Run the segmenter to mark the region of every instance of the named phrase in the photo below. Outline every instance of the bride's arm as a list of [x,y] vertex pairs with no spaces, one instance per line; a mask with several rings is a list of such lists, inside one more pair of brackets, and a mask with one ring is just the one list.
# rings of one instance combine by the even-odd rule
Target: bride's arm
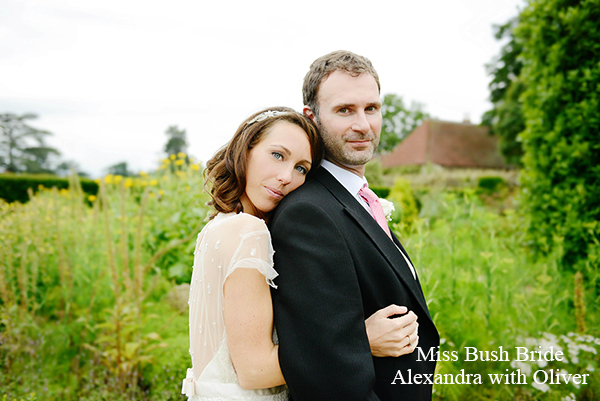
[[248,389],[268,388],[280,385],[285,383],[278,361],[278,346],[273,344],[272,340],[273,326],[273,315],[272,304],[269,286],[265,280],[265,276],[255,269],[241,268],[232,272],[225,282],[224,289],[224,315],[227,338],[231,356],[241,387]]

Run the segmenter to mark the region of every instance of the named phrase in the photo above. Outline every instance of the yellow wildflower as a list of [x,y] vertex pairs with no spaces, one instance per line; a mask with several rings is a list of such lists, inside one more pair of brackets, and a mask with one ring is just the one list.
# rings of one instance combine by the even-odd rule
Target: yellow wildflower
[[181,159],[185,159],[187,157],[186,153],[182,152],[178,152],[180,153],[177,153],[177,157]]
[[185,160],[179,159],[175,161],[175,164],[178,166],[180,166],[184,164],[185,162]]
[[176,175],[180,178],[184,178],[186,177],[186,173],[182,171],[178,171],[180,170],[176,171]]
[[148,174],[144,171],[140,171],[139,174],[141,177],[148,177]]
[[201,167],[197,164],[192,164],[191,167],[193,170],[198,171],[200,168]]
[[171,161],[168,159],[163,159],[162,162],[163,162],[163,166],[165,166],[169,164],[170,164]]
[[172,160],[175,160],[176,158],[175,154],[172,154],[168,157]]
[[134,184],[133,179],[131,178],[126,178],[124,182],[124,186],[125,188],[129,188],[133,186]]
[[158,180],[156,179],[151,180],[149,183],[151,186],[156,186],[158,184]]
[[119,175],[115,175],[114,178],[114,183],[116,184],[120,183],[123,178],[123,176]]
[[161,197],[162,196],[166,193],[162,190],[159,190],[158,193]]
[[112,174],[108,174],[108,175],[104,177],[104,180],[106,184],[110,184],[113,183],[113,176]]
[[94,195],[89,195],[88,197],[88,201],[93,202],[98,198]]

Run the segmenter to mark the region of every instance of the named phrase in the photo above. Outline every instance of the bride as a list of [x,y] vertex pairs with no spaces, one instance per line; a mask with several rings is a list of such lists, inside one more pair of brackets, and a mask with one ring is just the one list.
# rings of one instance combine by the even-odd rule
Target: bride
[[[276,291],[275,279],[278,275],[273,266],[273,252],[270,235],[265,222],[281,199],[304,183],[306,177],[319,166],[324,151],[316,129],[309,119],[289,108],[275,107],[254,114],[242,123],[229,143],[215,154],[205,168],[206,183],[215,212],[200,233],[197,240],[190,291],[189,306],[190,351],[192,366],[183,382],[182,392],[192,401],[239,400],[288,400],[288,394],[284,378],[279,367],[277,337],[273,330],[273,314],[271,302],[270,287]],[[373,314],[365,322],[373,356],[399,356],[413,352],[418,343],[418,325],[415,315],[404,307],[391,305]],[[396,319],[388,318],[395,315],[405,315]]]

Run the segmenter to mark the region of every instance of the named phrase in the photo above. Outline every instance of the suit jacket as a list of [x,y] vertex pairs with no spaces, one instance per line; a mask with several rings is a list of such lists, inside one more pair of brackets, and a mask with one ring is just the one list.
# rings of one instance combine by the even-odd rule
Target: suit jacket
[[380,358],[372,356],[365,328],[365,319],[378,310],[391,304],[406,306],[418,316],[419,328],[419,346],[426,354],[439,345],[439,335],[431,318],[420,286],[396,246],[404,250],[395,236],[392,241],[359,202],[324,168],[320,168],[304,185],[286,197],[276,209],[269,223],[275,253],[274,257],[275,267],[279,274],[276,280],[278,288],[272,291],[274,310],[274,320],[279,339],[279,353],[280,365],[290,391],[290,397],[295,401],[336,400],[431,400],[432,384],[392,384],[399,372],[407,383],[410,374],[434,374],[435,361],[418,361],[418,351],[396,358]]

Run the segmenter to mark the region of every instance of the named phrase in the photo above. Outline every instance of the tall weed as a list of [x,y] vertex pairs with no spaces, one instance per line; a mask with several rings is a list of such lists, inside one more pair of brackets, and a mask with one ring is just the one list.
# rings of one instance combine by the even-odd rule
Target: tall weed
[[[195,165],[140,178],[106,177],[101,181],[99,197],[84,195],[73,176],[71,190],[42,190],[26,204],[0,204],[0,349],[0,396],[27,398],[32,376],[37,387],[42,385],[45,399],[83,399],[98,392],[145,397],[152,396],[151,379],[143,376],[148,364],[154,362],[158,349],[167,345],[171,336],[177,336],[188,327],[159,326],[160,331],[149,331],[150,321],[171,321],[182,312],[173,308],[165,317],[147,311],[148,306],[161,299],[177,279],[185,280],[191,269],[193,240],[204,223],[206,198],[201,194],[201,173]],[[172,259],[187,267],[173,272]]]
[[[526,246],[523,217],[513,210],[505,210],[502,215],[485,207],[473,189],[456,192],[431,192],[424,198],[420,217],[409,232],[406,225],[399,224],[395,226],[420,273],[421,280],[431,313],[442,338],[441,350],[458,352],[459,358],[455,361],[442,361],[438,363],[438,374],[456,373],[464,369],[468,373],[481,373],[487,380],[487,373],[505,373],[506,369],[513,370],[508,361],[466,361],[465,347],[474,347],[480,350],[498,350],[501,345],[514,355],[514,347],[525,346],[525,338],[534,339],[540,344],[545,335],[564,336],[582,327],[585,317],[580,312],[585,304],[583,282],[577,288],[572,274],[565,273],[561,266],[560,249],[542,259],[534,259]],[[552,391],[545,392],[530,385],[492,385],[485,379],[482,385],[458,385],[442,384],[434,386],[437,399],[560,399],[572,393],[577,394],[587,390],[567,385],[553,386]],[[570,364],[569,373],[583,373],[589,366],[582,363]],[[591,360],[597,364],[599,359],[592,354]],[[590,388],[599,389],[597,381]],[[599,336],[596,328],[592,335]],[[587,319],[598,319],[588,315]]]

